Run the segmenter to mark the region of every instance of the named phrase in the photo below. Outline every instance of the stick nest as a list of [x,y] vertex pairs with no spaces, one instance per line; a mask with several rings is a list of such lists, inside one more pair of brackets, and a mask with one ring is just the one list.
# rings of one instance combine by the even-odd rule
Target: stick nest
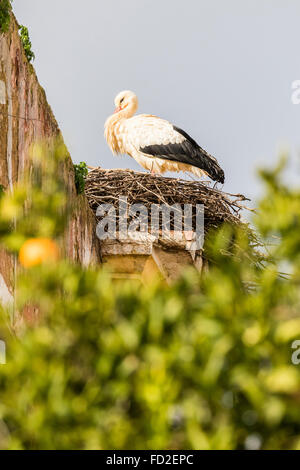
[[90,171],[86,179],[85,188],[85,193],[92,209],[96,214],[97,207],[101,204],[112,204],[118,210],[119,196],[127,196],[128,205],[139,203],[147,207],[150,215],[151,204],[165,204],[169,206],[176,204],[180,204],[183,209],[183,204],[190,204],[194,206],[199,203],[204,205],[205,233],[211,228],[217,228],[225,222],[230,224],[239,225],[243,224],[241,217],[241,210],[248,209],[242,202],[249,200],[241,194],[230,194],[209,186],[211,183],[207,182],[191,181],[174,178],[158,176],[154,176],[148,173],[122,169],[107,169],[97,168]]

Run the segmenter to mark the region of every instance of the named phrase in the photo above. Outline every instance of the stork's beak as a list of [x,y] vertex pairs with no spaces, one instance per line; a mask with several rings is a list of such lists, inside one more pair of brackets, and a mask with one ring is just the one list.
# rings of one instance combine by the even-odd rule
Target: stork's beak
[[117,113],[122,110],[122,109],[121,105],[120,107],[117,107],[114,112],[115,113]]

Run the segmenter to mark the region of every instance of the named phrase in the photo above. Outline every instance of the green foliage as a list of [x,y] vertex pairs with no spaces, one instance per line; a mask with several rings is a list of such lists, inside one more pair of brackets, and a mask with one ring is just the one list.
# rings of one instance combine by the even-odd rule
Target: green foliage
[[[251,262],[251,249],[245,233],[226,226],[209,237],[206,249],[212,262],[211,270],[203,277],[190,270],[171,288],[156,280],[144,286],[131,282],[115,283],[103,269],[82,269],[63,260],[56,265],[35,267],[26,271],[18,279],[17,309],[20,313],[29,303],[40,309],[40,321],[33,327],[25,328],[19,340],[6,333],[7,364],[0,367],[0,447],[7,449],[239,449],[256,446],[266,449],[300,449],[300,367],[291,363],[291,343],[300,337],[300,263],[297,226],[300,193],[283,185],[278,174],[274,173],[262,174],[266,185],[266,193],[260,204],[255,222],[263,238],[276,233],[277,243],[270,247],[265,257],[265,270]],[[13,205],[18,218],[23,205],[6,193],[1,208]],[[42,208],[54,217],[52,203],[47,192]],[[282,264],[289,262],[289,280],[283,279],[279,272]],[[13,235],[6,232],[5,243]],[[34,196],[31,204],[34,211],[35,200]],[[5,324],[0,329],[4,337]]]
[[[2,242],[9,251],[18,252],[23,243],[29,238],[38,237],[58,237],[63,234],[68,219],[69,205],[66,196],[65,184],[62,177],[66,158],[68,154],[63,142],[56,141],[46,144],[38,144],[32,147],[31,152],[32,163],[30,170],[19,184],[15,186],[13,193],[5,193],[0,200],[0,238],[2,235]],[[13,229],[17,225],[17,230]]]
[[84,192],[85,184],[85,179],[88,173],[88,169],[86,163],[84,162],[80,162],[80,164],[74,164],[75,180],[75,184],[77,192],[77,194],[81,194]]
[[24,48],[25,54],[29,62],[33,61],[35,59],[35,55],[32,50],[32,44],[30,40],[28,28],[22,25],[21,25],[19,29],[20,29],[20,36],[23,47]]
[[[298,235],[300,228],[300,188],[293,188],[283,184],[281,180],[281,173],[284,169],[286,165],[284,158],[274,171],[266,171],[260,172],[266,184],[266,193],[260,205],[261,210],[265,215],[265,217],[258,216],[256,219],[256,224],[265,237],[275,242],[275,246],[272,251],[273,255],[278,262],[283,258],[289,263],[299,266],[300,262],[300,240]],[[276,241],[283,236],[286,243],[281,243],[277,244]]]
[[7,32],[9,28],[10,22],[10,15],[12,8],[11,4],[12,0],[0,0],[0,31],[3,32]]
[[0,184],[0,198],[4,193],[4,189],[3,185]]

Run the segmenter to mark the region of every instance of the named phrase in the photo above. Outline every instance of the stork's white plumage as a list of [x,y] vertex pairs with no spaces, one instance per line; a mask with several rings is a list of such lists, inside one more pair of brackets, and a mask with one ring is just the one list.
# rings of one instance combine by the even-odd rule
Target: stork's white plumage
[[116,109],[113,115],[108,118],[105,124],[105,137],[109,146],[114,154],[126,153],[132,157],[144,168],[154,173],[163,173],[167,171],[177,172],[181,171],[190,172],[198,176],[208,175],[213,180],[224,183],[224,173],[215,158],[210,155],[197,144],[186,132],[174,126],[169,122],[152,115],[143,114],[134,116],[138,106],[137,96],[132,91],[123,91],[116,96],[115,101]]

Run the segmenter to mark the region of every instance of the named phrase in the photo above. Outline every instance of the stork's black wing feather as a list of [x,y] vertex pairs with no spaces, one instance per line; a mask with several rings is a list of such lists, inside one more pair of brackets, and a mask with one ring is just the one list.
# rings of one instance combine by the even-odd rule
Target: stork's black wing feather
[[183,130],[177,127],[173,126],[173,129],[184,137],[185,139],[180,143],[158,144],[150,145],[140,148],[140,151],[146,154],[164,159],[188,164],[199,168],[205,171],[213,180],[224,183],[224,172],[219,165],[216,159],[210,155],[204,150]]

